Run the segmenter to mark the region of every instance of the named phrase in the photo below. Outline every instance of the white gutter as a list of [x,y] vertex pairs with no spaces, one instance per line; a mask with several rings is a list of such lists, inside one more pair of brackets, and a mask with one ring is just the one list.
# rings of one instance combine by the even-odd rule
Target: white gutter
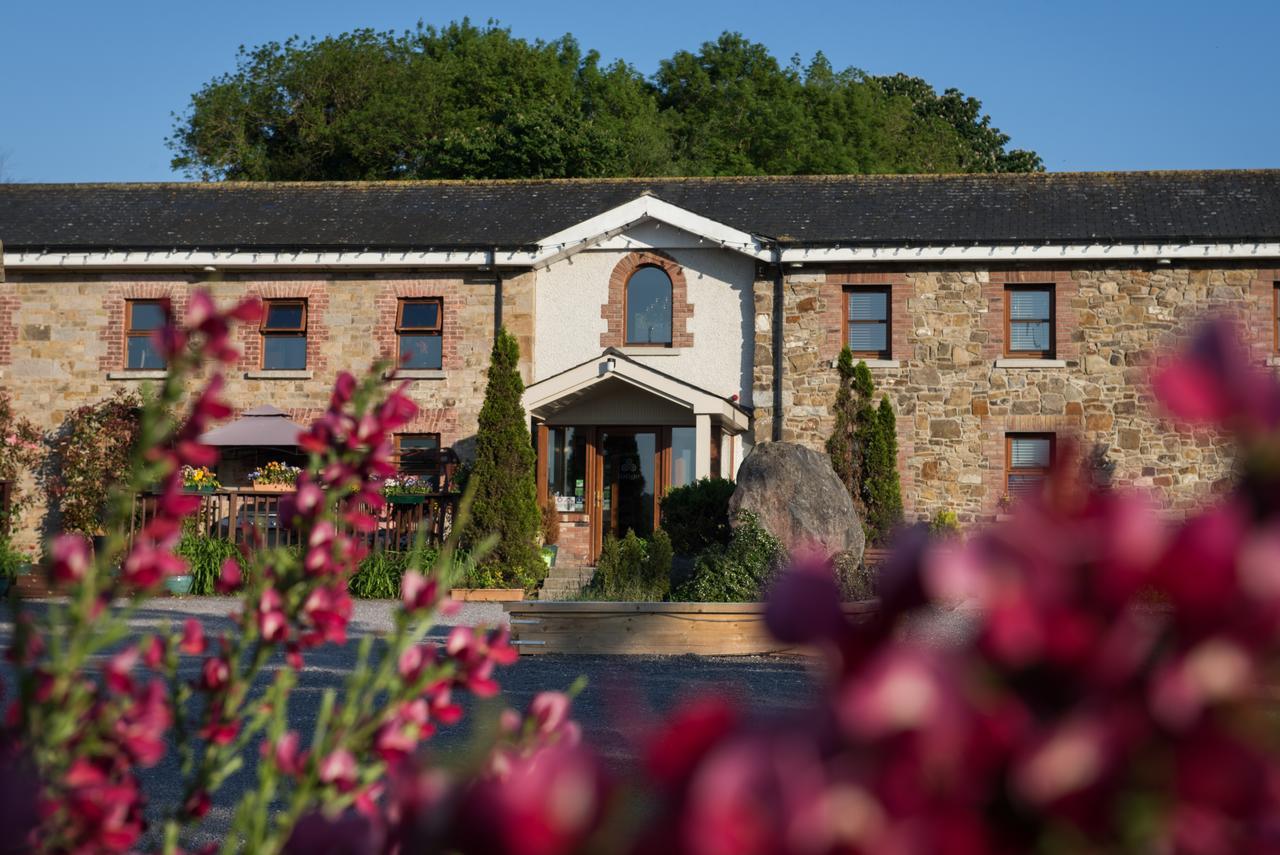
[[780,259],[784,264],[849,262],[912,263],[923,261],[951,262],[1030,261],[1120,261],[1174,259],[1253,259],[1280,256],[1280,242],[1255,242],[1249,243],[1105,244],[1027,245],[973,245],[901,247],[839,247],[783,248]]
[[[5,252],[0,261],[5,269],[199,269],[204,267],[269,269],[346,268],[381,269],[434,267],[439,268],[479,268],[493,265],[521,267],[541,266],[567,254],[565,245],[542,245],[537,251],[506,251],[476,250],[413,252],[377,251],[347,252],[236,252],[201,251]],[[980,263],[998,262],[1151,261],[1163,259],[1200,260],[1228,259],[1247,260],[1280,257],[1280,242],[1245,243],[1121,244],[924,246],[916,247],[818,247],[781,249],[780,256],[782,264],[963,262]],[[769,255],[765,249],[732,247],[751,256]],[[596,242],[590,237],[580,240],[582,249]]]
[[386,268],[441,267],[478,268],[496,264],[531,266],[536,258],[534,253],[521,251],[499,252],[480,250],[413,252],[377,251],[345,252],[262,252],[172,250],[168,251],[46,252],[5,252],[2,262],[6,269],[49,268],[101,269],[124,268],[201,268],[205,267],[254,268]]

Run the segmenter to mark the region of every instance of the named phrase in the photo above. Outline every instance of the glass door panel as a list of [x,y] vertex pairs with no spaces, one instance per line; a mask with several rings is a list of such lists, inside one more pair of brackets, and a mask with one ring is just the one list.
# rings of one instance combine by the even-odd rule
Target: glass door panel
[[654,530],[655,499],[657,486],[656,467],[658,448],[658,435],[655,431],[613,430],[601,430],[600,437],[603,475],[601,500],[603,516],[601,528],[604,534],[613,534],[619,538],[624,537],[629,530],[642,537],[648,537]]

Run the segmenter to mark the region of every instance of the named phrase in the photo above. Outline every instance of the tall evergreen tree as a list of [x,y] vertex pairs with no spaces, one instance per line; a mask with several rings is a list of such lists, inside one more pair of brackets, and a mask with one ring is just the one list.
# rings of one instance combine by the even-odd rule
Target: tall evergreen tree
[[897,467],[896,417],[890,400],[886,396],[881,398],[874,423],[874,427],[865,450],[862,489],[868,514],[864,521],[869,539],[872,543],[884,544],[903,518],[903,511],[900,482]]
[[855,507],[862,518],[868,539],[871,543],[883,543],[902,519],[901,491],[897,468],[896,418],[888,398],[882,398],[878,408],[872,405],[875,388],[870,371],[864,360],[854,364],[851,351],[846,346],[837,361],[840,384],[834,404],[835,425],[826,447],[837,475],[849,491]]
[[483,558],[482,566],[495,572],[503,583],[530,589],[545,575],[545,567],[535,543],[541,520],[535,485],[535,456],[522,403],[524,387],[519,372],[519,347],[516,338],[503,328],[493,346],[484,403],[479,415],[474,466],[467,485],[474,490],[466,542],[475,545],[491,535],[497,535],[496,547]]
[[857,403],[853,393],[854,367],[851,350],[846,347],[841,351],[837,364],[839,386],[833,408],[835,423],[832,434],[825,445],[834,470],[851,495],[858,510],[862,510],[858,486],[861,480],[861,456],[856,437],[856,427]]

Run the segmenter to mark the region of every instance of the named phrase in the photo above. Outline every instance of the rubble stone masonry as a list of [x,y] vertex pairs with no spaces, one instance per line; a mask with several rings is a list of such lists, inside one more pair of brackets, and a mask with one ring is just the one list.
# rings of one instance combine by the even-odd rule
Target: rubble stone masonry
[[[1233,463],[1227,441],[1210,431],[1190,430],[1162,418],[1148,386],[1154,362],[1189,333],[1196,321],[1212,313],[1230,313],[1240,320],[1256,363],[1275,361],[1274,293],[1280,270],[1228,265],[1203,266],[1180,264],[1117,267],[1091,264],[1068,267],[991,269],[958,266],[932,269],[858,267],[789,271],[784,283],[781,438],[821,450],[832,427],[831,407],[839,381],[833,363],[839,352],[843,288],[854,283],[892,286],[892,361],[871,370],[878,388],[889,394],[898,415],[900,471],[906,508],[910,518],[928,519],[941,509],[953,509],[964,523],[995,517],[1004,491],[1006,432],[1049,431],[1077,439],[1085,452],[1101,445],[1114,463],[1113,481],[1150,489],[1174,511],[1190,509],[1226,485]],[[1056,303],[1057,359],[1035,366],[1003,365],[1004,341],[1003,293],[1005,284],[1052,284]],[[760,276],[756,286],[756,440],[765,442],[773,433],[773,282]]]
[[[227,373],[227,397],[237,412],[261,404],[275,405],[303,424],[321,413],[327,405],[335,373],[342,368],[358,372],[395,353],[395,310],[398,297],[437,296],[443,297],[444,365],[440,376],[412,380],[410,393],[422,412],[404,432],[439,432],[443,443],[468,456],[484,394],[495,323],[495,279],[492,273],[439,272],[262,274],[230,273],[211,282],[189,274],[87,273],[34,274],[9,270],[0,287],[0,385],[13,390],[17,412],[48,432],[55,431],[71,409],[109,397],[119,388],[138,388],[143,381],[125,370],[124,333],[126,299],[168,297],[180,311],[191,289],[206,287],[222,305],[248,295],[306,298],[308,305],[307,370],[272,376],[260,370],[260,338],[256,328],[242,328],[238,337],[243,353],[241,363]],[[519,339],[526,382],[531,375],[533,323],[533,273],[505,273],[502,292],[502,322]],[[31,544],[44,507],[35,507],[22,522],[20,540]]]

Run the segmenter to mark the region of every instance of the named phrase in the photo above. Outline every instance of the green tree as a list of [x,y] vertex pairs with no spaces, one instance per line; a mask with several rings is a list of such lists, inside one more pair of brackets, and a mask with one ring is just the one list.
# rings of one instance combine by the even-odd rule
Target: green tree
[[881,398],[865,453],[862,489],[867,512],[865,523],[870,542],[883,545],[902,520],[903,512],[900,482],[897,467],[896,417],[890,400],[886,396]]
[[897,468],[896,418],[888,398],[882,398],[877,408],[872,403],[875,391],[873,378],[865,361],[854,363],[851,351],[847,347],[842,350],[837,363],[839,386],[833,408],[835,423],[826,447],[836,473],[849,491],[855,507],[862,518],[868,541],[882,544],[901,521],[903,515],[900,484]]
[[851,350],[846,346],[840,353],[837,364],[839,385],[833,407],[835,422],[832,433],[825,446],[835,472],[854,500],[855,506],[861,505],[858,486],[861,480],[862,460],[861,450],[857,443],[857,402],[853,391],[854,367]]
[[215,78],[195,93],[169,138],[174,168],[201,179],[285,180],[439,178],[503,178],[1035,170],[1043,167],[1035,153],[1007,150],[1008,137],[992,126],[979,101],[950,88],[940,95],[925,81],[908,76],[872,77],[853,67],[837,71],[820,52],[805,66],[796,58],[781,64],[764,46],[729,32],[693,51],[676,51],[649,80],[625,61],[602,66],[597,51],[584,50],[570,34],[548,42],[523,40],[492,23],[478,28],[465,19],[439,29],[422,25],[400,34],[363,29],[327,38],[269,43],[239,52],[235,70]]
[[515,337],[504,329],[499,333],[492,350],[485,399],[479,415],[474,466],[468,480],[468,488],[474,490],[466,541],[471,547],[491,536],[496,537],[496,546],[482,559],[481,569],[492,570],[504,584],[532,589],[541,581],[546,569],[535,542],[541,522],[535,483],[535,456],[522,403],[524,387],[519,372],[519,347]]

